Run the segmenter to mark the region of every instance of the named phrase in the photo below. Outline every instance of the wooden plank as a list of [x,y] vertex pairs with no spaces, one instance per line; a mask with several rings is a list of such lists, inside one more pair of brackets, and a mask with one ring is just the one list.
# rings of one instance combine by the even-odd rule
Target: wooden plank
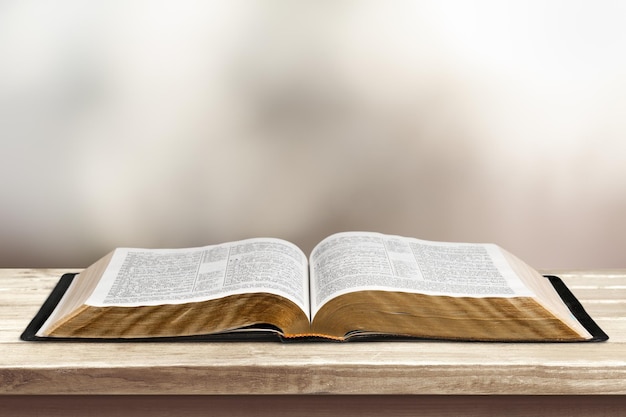
[[43,392],[57,394],[238,394],[490,394],[626,394],[626,369],[623,356],[623,344],[582,344],[571,345],[455,343],[419,342],[415,343],[306,344],[288,345],[265,343],[72,344],[60,343],[37,344],[9,343],[4,345],[4,354],[0,359],[2,393],[38,394]]
[[[117,344],[97,343],[31,343],[18,341],[19,335],[35,313],[64,270],[0,270],[0,394],[232,394],[483,394],[546,395],[626,394],[626,322],[623,300],[608,295],[620,291],[613,288],[626,282],[626,274],[614,272],[606,276],[600,273],[562,274],[581,298],[596,292],[583,304],[612,338],[605,343],[559,344],[519,344],[430,342],[337,344],[331,343],[296,344],[264,343],[136,343]],[[604,291],[595,287],[609,287]]]
[[387,416],[445,416],[484,417],[497,416],[518,417],[536,415],[559,417],[626,416],[626,397],[600,396],[541,396],[529,397],[507,396],[472,397],[468,396],[341,396],[330,397],[312,396],[183,396],[74,396],[70,397],[48,396],[7,396],[1,401],[3,413],[14,417],[35,416],[61,417],[86,416],[96,417],[115,415],[142,417],[204,416],[209,415],[216,417],[224,416],[233,417],[252,416],[261,417],[304,416],[309,417],[346,416],[372,417]]

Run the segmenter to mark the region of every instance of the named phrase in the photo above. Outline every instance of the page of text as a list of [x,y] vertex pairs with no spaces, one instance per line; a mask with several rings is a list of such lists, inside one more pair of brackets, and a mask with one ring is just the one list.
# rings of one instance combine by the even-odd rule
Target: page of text
[[499,248],[495,245],[434,242],[396,236],[364,232],[352,232],[333,235],[321,242],[314,250],[310,258],[311,278],[311,308],[313,316],[325,302],[341,294],[362,290],[378,290],[399,291],[438,295],[477,297],[496,296],[500,297],[531,296],[531,292],[512,271]]
[[93,306],[130,306],[172,304],[209,300],[235,294],[255,292],[266,292],[283,296],[293,301],[309,315],[309,292],[307,259],[300,249],[288,242],[277,239],[264,238],[247,240],[197,248],[179,249],[117,249],[100,282],[86,303]]

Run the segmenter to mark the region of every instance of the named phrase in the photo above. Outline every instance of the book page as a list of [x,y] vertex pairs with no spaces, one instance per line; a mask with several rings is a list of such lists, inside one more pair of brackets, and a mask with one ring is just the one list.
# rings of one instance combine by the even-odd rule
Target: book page
[[381,290],[464,297],[500,297],[533,296],[532,291],[517,277],[496,245],[460,243],[434,242],[397,236],[365,232],[351,232],[331,235],[314,248],[310,258],[311,282],[311,309],[313,316],[325,302],[341,294],[363,290]]
[[85,304],[93,306],[136,306],[184,303],[209,300],[236,294],[256,292],[266,292],[286,297],[298,305],[309,316],[309,297],[308,268],[306,256],[297,246],[279,239],[259,238],[202,247],[182,249],[141,249],[123,248],[117,249],[97,286]]

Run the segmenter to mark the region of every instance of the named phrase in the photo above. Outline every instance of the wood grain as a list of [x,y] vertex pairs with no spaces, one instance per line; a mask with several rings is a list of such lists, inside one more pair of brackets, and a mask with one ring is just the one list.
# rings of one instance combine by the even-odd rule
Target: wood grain
[[345,344],[325,343],[290,344],[270,343],[41,343],[20,341],[19,336],[63,273],[77,270],[5,269],[0,271],[0,395],[33,395],[56,394],[93,395],[137,394],[198,395],[214,394],[245,395],[253,394],[412,395],[418,394],[477,395],[489,394],[506,395],[626,395],[626,271],[548,271],[562,277],[587,310],[611,338],[608,342],[563,344],[528,343],[524,344],[440,342],[382,342]]

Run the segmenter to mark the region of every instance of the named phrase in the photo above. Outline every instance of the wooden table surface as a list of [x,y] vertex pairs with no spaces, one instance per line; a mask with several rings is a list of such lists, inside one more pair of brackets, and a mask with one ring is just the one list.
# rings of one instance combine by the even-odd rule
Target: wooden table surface
[[[581,302],[588,312],[610,337],[609,341],[600,343],[543,344],[539,343],[385,342],[347,343],[296,343],[292,344],[249,342],[216,343],[198,342],[172,343],[94,343],[22,342],[19,336],[63,273],[78,270],[40,269],[0,269],[0,402],[13,407],[14,416],[25,396],[60,395],[81,395],[85,404],[98,403],[100,395],[194,395],[169,402],[202,401],[200,396],[227,395],[231,397],[211,397],[214,404],[235,399],[257,413],[261,410],[253,401],[268,402],[268,397],[238,397],[270,394],[274,400],[292,403],[299,397],[302,405],[314,401],[308,394],[325,394],[327,407],[340,399],[353,398],[351,410],[366,416],[374,397],[405,410],[418,394],[428,410],[436,409],[429,401],[439,401],[446,394],[449,406],[455,402],[463,409],[482,395],[499,395],[501,404],[524,404],[522,411],[529,410],[519,396],[568,396],[570,412],[597,408],[603,404],[615,413],[626,408],[626,270],[602,271],[542,271],[559,275]],[[61,397],[38,397],[42,405],[62,401]],[[546,397],[533,403],[542,410],[549,401]],[[131,400],[127,397],[117,405]]]

